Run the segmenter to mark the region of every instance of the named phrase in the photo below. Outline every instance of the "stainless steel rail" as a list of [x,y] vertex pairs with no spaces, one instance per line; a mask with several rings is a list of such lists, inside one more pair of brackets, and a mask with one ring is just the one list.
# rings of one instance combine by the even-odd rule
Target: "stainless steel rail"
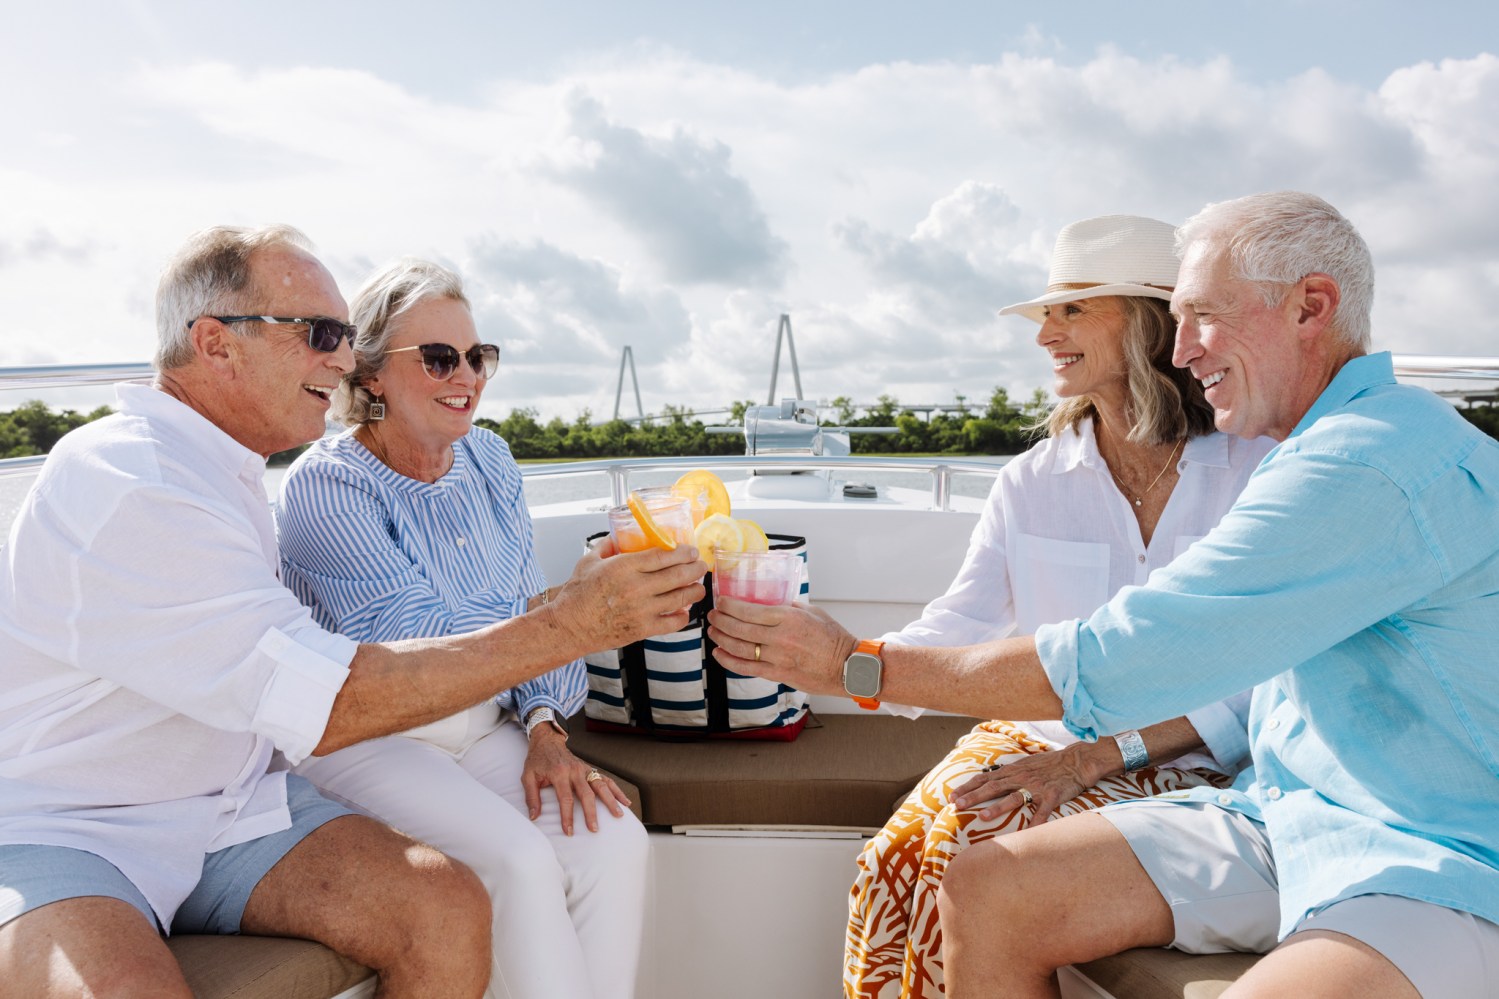
[[29,390],[41,388],[64,388],[148,379],[154,375],[154,367],[148,363],[113,363],[109,364],[41,365],[0,368],[0,390]]
[[[651,469],[694,467],[710,462],[717,467],[780,470],[840,469],[925,472],[931,476],[933,505],[938,510],[950,509],[952,476],[959,474],[995,475],[999,467],[990,463],[928,459],[791,456],[768,457],[728,456],[720,457],[651,458],[593,461],[525,468],[525,475],[543,477],[607,473],[614,503],[624,503],[631,473]],[[121,363],[103,364],[41,365],[0,368],[0,391],[68,388],[150,378],[154,371],[150,363]],[[1395,373],[1402,378],[1462,379],[1499,382],[1499,357],[1406,354],[1394,356]],[[41,456],[0,459],[0,478],[34,474],[45,459]]]
[[688,469],[710,465],[716,468],[755,469],[774,471],[805,471],[829,469],[846,469],[860,471],[896,471],[928,474],[932,480],[932,501],[934,509],[946,511],[951,509],[951,483],[954,475],[967,474],[991,476],[998,474],[1001,466],[992,462],[913,458],[838,456],[734,456],[697,456],[599,460],[537,466],[523,466],[523,476],[540,478],[603,473],[608,475],[613,505],[624,504],[629,491],[629,477],[634,472],[668,469]]

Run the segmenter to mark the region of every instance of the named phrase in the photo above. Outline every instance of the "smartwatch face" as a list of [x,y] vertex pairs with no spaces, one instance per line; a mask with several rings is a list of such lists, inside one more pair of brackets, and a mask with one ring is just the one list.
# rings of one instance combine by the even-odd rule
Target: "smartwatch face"
[[877,656],[856,652],[846,659],[844,670],[844,684],[846,692],[853,696],[867,698],[876,698],[881,691],[882,667],[881,661]]

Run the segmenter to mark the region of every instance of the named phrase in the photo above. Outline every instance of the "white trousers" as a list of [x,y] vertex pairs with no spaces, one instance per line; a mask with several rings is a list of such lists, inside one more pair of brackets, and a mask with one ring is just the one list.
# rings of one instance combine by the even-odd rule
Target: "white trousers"
[[644,826],[628,811],[618,820],[598,805],[599,832],[590,834],[575,803],[574,836],[564,836],[554,790],[542,788],[543,814],[533,823],[529,818],[520,780],[528,745],[523,729],[491,703],[419,730],[429,738],[398,735],[364,742],[321,758],[309,758],[295,769],[319,788],[467,864],[482,880],[493,900],[494,967],[487,996],[491,999],[629,999],[633,993],[641,944],[649,846]]

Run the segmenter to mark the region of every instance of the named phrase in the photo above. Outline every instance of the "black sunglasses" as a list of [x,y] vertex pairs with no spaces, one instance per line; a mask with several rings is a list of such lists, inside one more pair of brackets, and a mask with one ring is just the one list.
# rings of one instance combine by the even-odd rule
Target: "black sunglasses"
[[[352,348],[358,329],[354,326],[329,317],[293,317],[245,316],[216,316],[208,317],[224,323],[255,321],[273,324],[304,324],[308,326],[307,342],[310,347],[319,352],[331,353],[337,350],[341,339],[346,338]],[[192,327],[194,320],[188,323],[188,328]]]
[[419,351],[424,369],[428,376],[437,381],[446,381],[457,371],[460,358],[466,359],[476,376],[487,378],[493,377],[498,367],[500,348],[493,344],[478,344],[461,353],[454,346],[438,343],[431,343],[388,350],[386,354],[414,351]]

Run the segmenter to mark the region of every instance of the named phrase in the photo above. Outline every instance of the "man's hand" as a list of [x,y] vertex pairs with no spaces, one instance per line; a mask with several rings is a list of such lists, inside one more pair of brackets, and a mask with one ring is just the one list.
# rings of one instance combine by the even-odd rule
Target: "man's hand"
[[674,632],[687,625],[689,608],[706,594],[701,581],[707,568],[691,546],[669,551],[655,549],[616,555],[607,543],[600,550],[583,555],[570,578],[540,612],[552,615],[559,628],[575,636],[585,650],[594,651],[620,647],[642,638]]
[[713,655],[722,666],[737,673],[772,678],[809,693],[843,695],[842,669],[844,661],[854,650],[857,640],[822,610],[801,604],[790,606],[767,606],[724,597],[709,615],[709,635],[718,646]]

